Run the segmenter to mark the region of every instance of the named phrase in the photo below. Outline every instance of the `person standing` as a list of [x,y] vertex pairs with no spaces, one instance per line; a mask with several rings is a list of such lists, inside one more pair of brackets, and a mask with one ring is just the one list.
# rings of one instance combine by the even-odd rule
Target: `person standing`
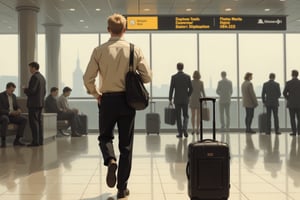
[[275,133],[277,134],[281,134],[279,130],[279,120],[278,115],[279,99],[281,95],[280,87],[279,83],[275,82],[275,75],[274,73],[270,73],[269,76],[269,81],[268,81],[263,84],[262,93],[262,101],[267,110],[267,127],[266,134],[270,134],[271,130],[271,114],[273,111],[274,123]]
[[21,110],[17,102],[16,96],[14,93],[16,86],[13,82],[10,82],[6,84],[6,90],[1,93],[0,94],[0,111],[1,130],[1,147],[5,147],[6,145],[6,134],[8,126],[8,122],[9,123],[17,124],[18,126],[16,137],[13,143],[14,146],[24,146],[24,144],[20,142],[20,138],[24,137],[23,136],[27,120],[25,117],[21,116]]
[[[223,72],[222,70],[221,75],[222,80],[219,81],[218,84],[216,91],[220,98],[219,99],[219,108],[220,114],[221,130],[224,131],[224,130],[229,131],[230,123],[230,111],[231,97],[233,90],[231,81],[227,79],[227,74],[224,70]],[[224,117],[224,113],[225,111],[226,119],[226,125],[225,122]]]
[[[201,78],[199,71],[194,71],[193,76],[192,85],[193,91],[190,97],[189,105],[191,110],[191,112],[192,134],[196,133],[199,134],[200,116],[200,104],[199,100],[201,97],[205,97],[204,85],[203,81],[200,80]],[[196,131],[195,128],[195,119],[196,121]]]
[[29,86],[24,88],[24,92],[27,96],[27,102],[28,112],[29,122],[32,133],[32,142],[27,146],[36,146],[43,145],[43,137],[42,114],[42,110],[44,106],[44,100],[46,92],[46,82],[44,77],[39,71],[40,65],[36,62],[33,62],[29,63],[29,70],[32,75],[29,81]]
[[245,75],[244,80],[241,87],[242,93],[242,97],[243,105],[245,108],[246,114],[245,121],[246,129],[246,133],[255,133],[255,132],[251,127],[252,122],[254,114],[254,110],[258,105],[257,99],[251,81],[253,77],[253,74],[249,72],[248,71]]
[[[125,17],[119,14],[114,14],[109,16],[107,21],[108,25],[108,31],[110,34],[110,39],[105,43],[94,49],[85,72],[83,76],[84,84],[89,94],[93,95],[98,100],[99,116],[99,129],[100,133],[98,138],[100,147],[104,161],[104,165],[108,167],[107,171],[106,182],[109,187],[114,187],[117,180],[117,199],[123,198],[129,195],[129,190],[127,186],[132,164],[132,155],[134,132],[134,124],[136,111],[127,104],[125,92],[125,77],[129,69],[130,44],[124,39],[124,35],[126,28],[126,21]],[[152,73],[148,65],[140,48],[134,46],[134,68],[141,76],[142,82],[147,83],[152,80]],[[119,146],[120,154],[118,166],[116,162],[117,160],[113,147],[114,131],[115,124],[117,124],[119,136]],[[99,73],[100,83],[99,90],[95,84],[96,78]],[[118,168],[117,176],[114,174]]]
[[[283,95],[287,101],[287,106],[289,110],[291,126],[292,130],[291,136],[295,136],[297,132],[299,136],[300,134],[300,81],[298,78],[298,74],[299,74],[297,70],[292,70],[291,76],[292,74],[292,79],[289,81],[287,81],[285,87],[283,91]],[[296,123],[296,117],[297,119],[297,126]]]
[[[172,101],[174,90],[175,90],[174,98],[174,102],[175,106],[177,127],[178,133],[176,137],[178,138],[182,138],[183,133],[185,137],[188,137],[187,129],[188,125],[188,109],[189,99],[193,91],[192,84],[190,76],[186,74],[183,72],[184,64],[180,62],[178,63],[177,64],[177,68],[178,72],[174,75],[171,78],[171,80],[169,92],[169,101],[170,105],[172,105]],[[182,122],[181,111],[183,115],[183,120]]]

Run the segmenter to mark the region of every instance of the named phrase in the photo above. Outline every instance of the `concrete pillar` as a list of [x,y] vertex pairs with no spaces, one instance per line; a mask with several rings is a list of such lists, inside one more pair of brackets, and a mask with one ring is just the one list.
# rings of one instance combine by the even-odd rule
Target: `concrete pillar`
[[19,82],[20,96],[25,96],[21,87],[22,86],[27,86],[29,79],[31,75],[28,68],[28,64],[33,61],[37,61],[37,14],[39,10],[39,7],[35,5],[19,5],[15,8],[18,12],[19,20],[18,19],[19,25]]
[[60,30],[61,24],[52,24],[48,23],[50,24],[44,24],[45,28],[46,40],[46,71],[47,87],[47,91],[50,92],[50,88],[53,87],[59,87],[60,73],[60,66],[61,62],[60,57],[60,43],[61,39]]

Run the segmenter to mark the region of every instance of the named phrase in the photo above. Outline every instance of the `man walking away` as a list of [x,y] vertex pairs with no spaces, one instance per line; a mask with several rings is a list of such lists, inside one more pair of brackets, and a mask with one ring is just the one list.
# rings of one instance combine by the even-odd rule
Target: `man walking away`
[[[187,129],[188,125],[188,109],[189,99],[191,95],[193,90],[192,86],[191,77],[183,72],[184,64],[180,62],[178,63],[177,64],[177,68],[178,72],[174,75],[171,78],[170,88],[169,93],[169,101],[171,106],[172,104],[172,100],[174,91],[175,89],[174,100],[175,107],[177,118],[177,127],[178,133],[176,137],[178,138],[182,138],[183,133],[185,137],[188,137]],[[182,122],[181,111],[183,115],[183,120]]]
[[[134,133],[134,124],[136,111],[127,104],[125,92],[125,77],[129,69],[130,44],[125,40],[123,36],[125,32],[126,25],[126,21],[125,17],[119,14],[114,14],[108,18],[108,31],[111,37],[109,41],[94,49],[90,60],[83,78],[85,86],[88,92],[98,100],[99,116],[99,129],[100,133],[98,138],[100,147],[104,161],[104,165],[108,167],[106,180],[108,187],[114,187],[117,180],[117,199],[124,198],[129,195],[129,191],[127,185],[131,170],[132,162],[132,153]],[[135,46],[134,49],[134,70],[138,71],[144,83],[150,82],[152,78],[152,73],[146,62],[141,49]],[[119,148],[120,152],[118,172],[116,177],[115,173],[117,169],[117,159],[113,148],[114,128],[117,123],[119,138]],[[99,83],[101,83],[100,87],[96,88],[95,82],[98,75],[100,79]]]

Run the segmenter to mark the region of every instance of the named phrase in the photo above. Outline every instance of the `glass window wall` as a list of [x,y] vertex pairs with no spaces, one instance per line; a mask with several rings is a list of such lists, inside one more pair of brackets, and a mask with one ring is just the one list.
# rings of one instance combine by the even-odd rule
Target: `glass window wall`
[[91,97],[86,93],[86,89],[84,87],[82,77],[88,63],[90,59],[93,49],[99,45],[99,41],[98,34],[62,34],[61,37],[61,80],[60,89],[66,86],[73,88],[71,96],[74,97]]

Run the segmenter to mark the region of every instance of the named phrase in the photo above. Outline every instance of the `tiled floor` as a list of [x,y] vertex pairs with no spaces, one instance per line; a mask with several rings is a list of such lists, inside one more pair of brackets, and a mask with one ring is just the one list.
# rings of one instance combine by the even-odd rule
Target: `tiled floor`
[[[92,134],[85,137],[80,138],[60,137],[40,147],[22,147],[14,148],[8,143],[8,147],[0,149],[0,200],[74,200],[78,199],[93,200],[116,200],[116,190],[108,188],[105,183],[106,169],[102,164],[97,143],[97,135]],[[276,137],[275,135],[267,136],[259,134],[249,135],[242,133],[233,133],[229,134],[218,134],[216,139],[228,142],[231,148],[231,179],[230,200],[300,200],[300,137],[291,137],[286,133]],[[178,140],[174,134],[162,134],[158,136],[154,135],[148,136],[140,133],[135,135],[133,164],[132,173],[128,184],[131,194],[127,199],[136,200],[188,200],[187,187],[187,179],[185,174],[187,147],[190,142],[198,139],[190,135],[187,139]],[[116,148],[118,143],[116,138],[115,142]]]

